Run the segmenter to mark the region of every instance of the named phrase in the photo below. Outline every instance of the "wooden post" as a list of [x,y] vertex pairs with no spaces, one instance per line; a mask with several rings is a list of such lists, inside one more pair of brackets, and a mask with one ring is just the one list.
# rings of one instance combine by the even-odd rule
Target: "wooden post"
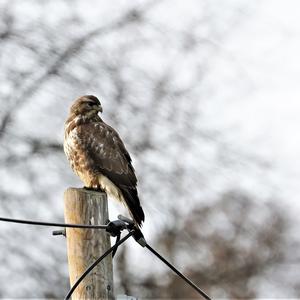
[[[75,282],[86,269],[92,263],[103,254],[106,250],[110,248],[110,238],[108,234],[105,230],[97,229],[85,229],[67,228],[66,233],[70,283],[72,287]],[[73,188],[68,188],[65,192],[64,196],[65,212],[65,222],[68,223],[80,224],[99,225],[105,224],[108,219],[108,211],[107,198],[105,193],[91,191],[83,189]],[[94,299],[109,300],[114,299],[113,292],[113,281],[112,258],[110,254],[82,281],[74,292],[72,299]]]

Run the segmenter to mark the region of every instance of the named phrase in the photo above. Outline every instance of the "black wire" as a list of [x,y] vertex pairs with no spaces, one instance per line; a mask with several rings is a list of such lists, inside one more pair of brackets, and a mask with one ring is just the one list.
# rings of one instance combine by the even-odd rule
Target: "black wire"
[[0,221],[16,223],[23,224],[32,225],[47,226],[58,227],[62,227],[67,228],[65,227],[77,228],[81,228],[100,229],[106,229],[107,227],[107,225],[94,225],[74,224],[58,223],[48,222],[44,222],[27,220],[15,219],[10,218],[6,218],[0,217]]
[[208,300],[212,300],[208,295],[197,286],[189,279],[186,277],[179,271],[170,263],[157,252],[149,245],[147,244],[144,246],[148,249],[162,261],[170,268],[180,277],[187,283],[192,287],[204,298]]
[[100,260],[102,260],[116,248],[124,242],[131,236],[133,235],[134,231],[135,230],[132,230],[124,237],[120,240],[113,246],[109,249],[93,263],[89,266],[83,274],[79,277],[75,283],[71,288],[65,298],[65,300],[66,300],[70,299],[73,293],[82,280],[87,276],[89,272],[93,270],[96,265],[102,261]]
[[[115,244],[119,242],[120,240],[121,233],[120,232],[117,236]],[[118,247],[117,247],[113,250],[112,255],[112,259],[114,257],[117,251]]]
[[[46,226],[69,228],[75,228],[98,229],[107,229],[108,225],[95,225],[73,224],[61,223],[45,222],[17,219],[0,217],[0,221],[31,225]],[[66,296],[65,300],[69,299],[74,291],[80,283],[97,264],[109,254],[113,251],[113,257],[117,250],[118,246],[124,242],[131,236],[135,233],[135,230],[131,230],[124,238],[120,239],[120,235],[117,236],[116,243],[92,264],[91,264],[75,283]],[[203,291],[190,280],[186,277],[171,264],[150,246],[146,243],[144,246],[149,250],[155,255],[170,268],[180,277],[187,283],[192,287],[204,298],[208,300],[212,299]]]

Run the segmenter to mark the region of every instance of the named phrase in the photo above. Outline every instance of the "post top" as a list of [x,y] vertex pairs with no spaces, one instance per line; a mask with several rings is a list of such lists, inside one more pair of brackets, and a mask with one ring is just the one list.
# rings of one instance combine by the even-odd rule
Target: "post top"
[[106,197],[106,193],[104,191],[98,190],[100,191],[95,190],[91,190],[84,188],[68,187],[65,191],[64,193],[66,194],[67,193],[85,193],[91,195],[91,194],[94,195],[105,195]]

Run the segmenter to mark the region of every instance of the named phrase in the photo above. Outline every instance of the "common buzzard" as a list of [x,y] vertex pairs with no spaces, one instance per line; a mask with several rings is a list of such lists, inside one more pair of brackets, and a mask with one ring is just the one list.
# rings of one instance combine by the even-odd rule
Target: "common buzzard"
[[109,195],[125,204],[136,223],[140,226],[144,220],[144,213],[139,200],[137,189],[137,179],[131,162],[131,158],[117,132],[103,121],[98,114],[102,109],[100,102],[95,96],[87,95],[77,99],[70,108],[70,112],[65,124],[64,145],[64,150],[73,170],[80,178],[84,183],[85,187],[104,191]]

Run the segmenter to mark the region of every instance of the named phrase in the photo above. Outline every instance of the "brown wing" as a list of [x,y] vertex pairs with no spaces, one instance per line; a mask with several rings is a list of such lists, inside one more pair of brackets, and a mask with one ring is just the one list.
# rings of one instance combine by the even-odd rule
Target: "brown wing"
[[83,124],[77,127],[77,133],[82,145],[84,145],[83,154],[88,157],[89,166],[94,172],[98,172],[104,175],[120,189],[122,193],[127,206],[136,222],[140,225],[143,220],[144,222],[144,213],[141,207],[136,187],[137,183],[137,179],[134,172],[134,169],[131,163],[131,158],[122,141],[117,132],[111,127],[103,122],[93,123]]

